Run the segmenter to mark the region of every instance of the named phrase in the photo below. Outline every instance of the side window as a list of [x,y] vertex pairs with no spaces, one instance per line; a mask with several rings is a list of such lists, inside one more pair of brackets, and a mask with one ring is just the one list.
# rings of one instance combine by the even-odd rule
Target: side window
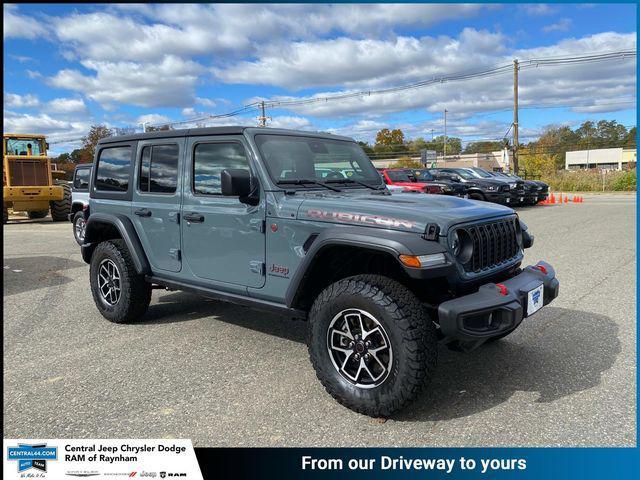
[[131,153],[131,146],[124,146],[118,147],[105,148],[100,151],[97,166],[95,189],[103,191],[123,192],[127,192],[130,179]]
[[140,166],[139,187],[139,191],[147,193],[175,193],[177,186],[177,180],[179,149],[177,145],[156,145],[152,146],[145,146],[142,151]]
[[225,169],[248,169],[249,167],[244,148],[240,143],[234,142],[226,143],[202,143],[195,146],[194,152],[193,175],[193,191],[195,194],[208,195],[217,195],[221,194],[221,171]]
[[82,168],[76,170],[73,186],[75,190],[88,190],[89,185],[89,181],[91,169],[89,168]]

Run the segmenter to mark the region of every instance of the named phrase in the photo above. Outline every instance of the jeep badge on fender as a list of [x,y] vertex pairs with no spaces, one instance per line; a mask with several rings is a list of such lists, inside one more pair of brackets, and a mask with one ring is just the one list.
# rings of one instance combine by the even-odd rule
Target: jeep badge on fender
[[106,319],[120,324],[141,319],[150,305],[152,286],[189,290],[213,298],[308,320],[308,350],[318,378],[336,400],[355,411],[374,416],[387,416],[409,403],[434,374],[439,340],[465,351],[512,333],[525,319],[556,298],[560,287],[553,268],[544,262],[522,268],[523,252],[534,240],[511,207],[451,195],[390,194],[382,178],[360,146],[351,139],[334,135],[265,128],[220,127],[163,131],[105,138],[98,143],[89,183],[89,212],[79,238],[83,259],[90,264],[90,286],[96,306]]

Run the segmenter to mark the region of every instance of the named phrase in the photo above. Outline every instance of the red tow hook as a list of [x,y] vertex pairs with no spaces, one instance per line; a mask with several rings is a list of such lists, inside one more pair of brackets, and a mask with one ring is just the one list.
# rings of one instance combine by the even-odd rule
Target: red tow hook
[[500,294],[504,296],[508,295],[508,291],[507,287],[503,284],[496,284],[500,291]]
[[547,275],[547,269],[542,265],[537,265],[533,267],[539,270],[544,274]]

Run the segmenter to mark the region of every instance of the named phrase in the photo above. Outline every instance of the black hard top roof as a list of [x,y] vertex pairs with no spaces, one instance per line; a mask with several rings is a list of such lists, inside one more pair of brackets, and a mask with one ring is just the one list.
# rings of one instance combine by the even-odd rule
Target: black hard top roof
[[163,138],[172,138],[190,136],[225,135],[234,135],[243,134],[245,130],[249,129],[252,133],[302,135],[318,136],[332,139],[353,141],[352,138],[320,132],[280,129],[265,127],[225,126],[223,127],[212,127],[158,131],[118,136],[107,137],[100,140],[99,144],[117,143],[131,141],[136,141]]

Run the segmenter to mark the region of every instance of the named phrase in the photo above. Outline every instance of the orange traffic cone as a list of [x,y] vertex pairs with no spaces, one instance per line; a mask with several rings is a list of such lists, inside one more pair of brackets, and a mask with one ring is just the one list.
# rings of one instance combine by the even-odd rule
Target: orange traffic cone
[[574,195],[572,198],[572,203],[577,203],[577,197]]
[[569,199],[567,194],[564,199],[564,202],[565,204],[568,203]]
[[563,200],[562,193],[559,194],[558,203],[561,204],[563,203]]
[[556,202],[556,201],[554,193],[551,193],[550,200],[550,204],[555,204]]

